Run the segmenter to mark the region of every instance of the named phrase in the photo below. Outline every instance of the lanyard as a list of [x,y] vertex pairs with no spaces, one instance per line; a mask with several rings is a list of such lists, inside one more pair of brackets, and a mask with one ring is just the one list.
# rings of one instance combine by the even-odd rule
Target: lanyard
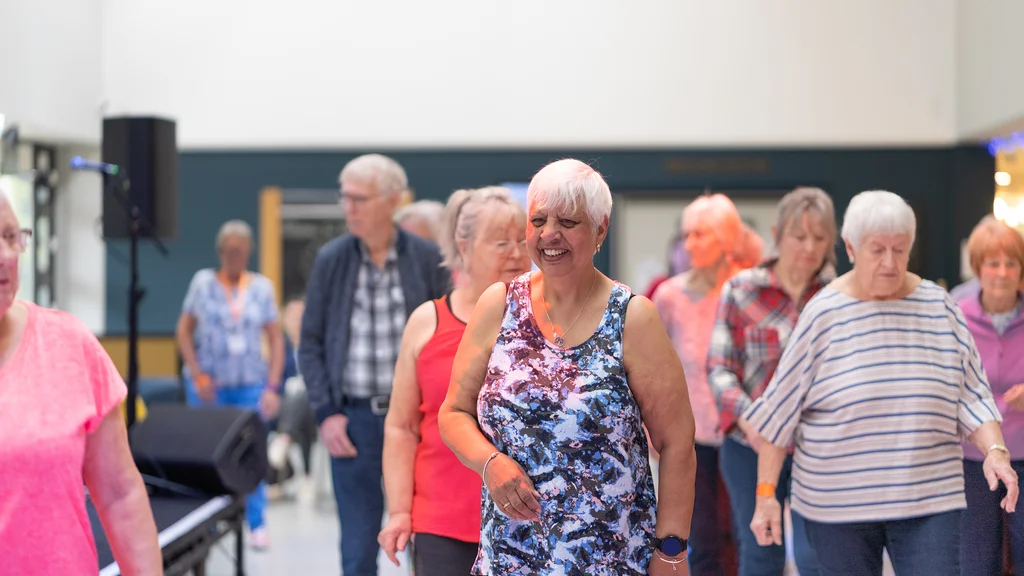
[[232,289],[231,285],[226,276],[222,272],[217,275],[224,290],[230,313],[232,317],[236,322],[240,320],[243,312],[247,295],[248,284],[250,279],[248,272],[243,272],[239,279],[237,286],[237,295]]

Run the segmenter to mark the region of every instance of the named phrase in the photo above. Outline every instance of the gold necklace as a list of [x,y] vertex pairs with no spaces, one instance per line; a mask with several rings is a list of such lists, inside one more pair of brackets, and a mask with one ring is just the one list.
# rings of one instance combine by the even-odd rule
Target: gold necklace
[[564,336],[568,334],[580,318],[593,292],[598,274],[597,270],[595,270],[594,278],[589,292],[580,310],[572,324],[560,336],[556,331],[555,326],[550,317],[549,312],[550,307],[542,293],[542,299],[545,305],[545,315],[553,334],[555,346],[564,347],[565,343]]

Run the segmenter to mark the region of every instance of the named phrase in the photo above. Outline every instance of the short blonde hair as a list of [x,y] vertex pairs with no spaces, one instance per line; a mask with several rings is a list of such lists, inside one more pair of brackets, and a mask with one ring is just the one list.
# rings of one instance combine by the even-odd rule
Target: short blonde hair
[[438,239],[443,258],[442,265],[452,270],[464,271],[466,264],[459,250],[459,241],[471,241],[477,236],[481,214],[504,210],[525,225],[526,215],[525,210],[520,203],[515,200],[507,188],[495,186],[476,189],[461,189],[454,192],[450,197],[445,208],[441,232]]
[[610,217],[612,206],[612,198],[609,186],[598,171],[579,160],[570,158],[552,162],[541,169],[530,182],[527,193],[527,205],[531,211],[534,207],[544,210],[574,212],[582,205],[588,216],[594,229]]
[[1010,257],[1018,261],[1024,271],[1024,237],[1012,227],[998,220],[993,215],[987,215],[976,225],[968,239],[968,249],[970,265],[975,277],[980,277],[980,270],[985,258],[989,256],[1004,252]]
[[820,188],[810,187],[797,187],[782,198],[777,205],[776,209],[775,236],[774,240],[776,253],[786,231],[805,214],[809,214],[817,216],[819,224],[824,228],[828,242],[831,248],[826,251],[825,264],[835,267],[837,260],[835,247],[837,236],[837,229],[834,205],[829,195]]

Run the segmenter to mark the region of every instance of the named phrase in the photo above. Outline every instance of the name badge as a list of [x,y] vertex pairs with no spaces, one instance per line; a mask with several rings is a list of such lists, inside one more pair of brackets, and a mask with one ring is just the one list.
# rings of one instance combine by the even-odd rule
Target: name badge
[[247,348],[246,338],[240,334],[230,334],[227,339],[227,346],[229,354],[233,356],[245,355]]

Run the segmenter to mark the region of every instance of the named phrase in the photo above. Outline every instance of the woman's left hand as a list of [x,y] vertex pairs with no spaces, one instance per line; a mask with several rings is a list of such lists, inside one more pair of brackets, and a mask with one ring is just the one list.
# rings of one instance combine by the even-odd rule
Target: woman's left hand
[[281,399],[278,393],[268,388],[263,393],[260,399],[259,405],[262,416],[267,420],[273,420],[279,413]]
[[1010,457],[1007,453],[1000,450],[990,450],[983,463],[983,471],[991,492],[996,490],[1000,481],[1006,486],[1007,494],[1000,504],[1001,508],[1008,512],[1014,512],[1019,494],[1018,477],[1010,462]]

